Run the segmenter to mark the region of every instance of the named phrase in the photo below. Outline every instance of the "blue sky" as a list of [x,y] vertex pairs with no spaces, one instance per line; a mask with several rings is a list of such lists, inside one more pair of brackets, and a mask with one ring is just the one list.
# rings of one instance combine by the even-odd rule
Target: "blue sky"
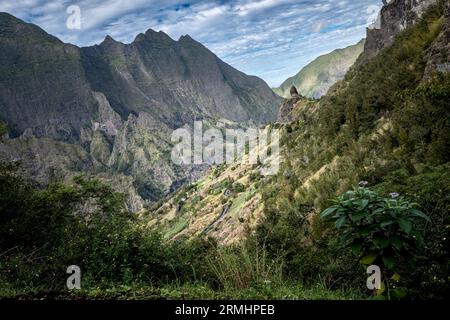
[[[355,43],[365,36],[366,27],[375,20],[382,0],[217,0],[213,1],[137,0],[84,0],[76,1],[56,0],[52,1],[32,0],[0,0],[0,11],[10,13],[28,22],[34,23],[64,41],[81,46],[93,45],[102,41],[107,34],[118,40],[127,43],[132,42],[136,35],[151,28],[157,31],[162,30],[175,39],[187,34],[204,44],[222,59],[243,72],[261,77],[271,86],[277,86],[287,78],[295,74],[304,66],[318,56]],[[69,30],[65,24],[69,16],[66,11],[70,5],[77,5],[81,10],[81,30]]]

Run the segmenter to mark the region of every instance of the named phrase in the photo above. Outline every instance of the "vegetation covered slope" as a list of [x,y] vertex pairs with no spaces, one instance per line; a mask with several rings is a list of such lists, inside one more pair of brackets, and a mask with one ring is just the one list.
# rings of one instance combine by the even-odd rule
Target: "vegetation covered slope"
[[[431,8],[421,21],[398,36],[392,46],[385,49],[375,58],[352,69],[343,80],[334,87],[327,96],[317,102],[301,100],[293,111],[296,121],[282,126],[282,168],[276,177],[260,177],[257,168],[242,164],[220,169],[190,188],[185,189],[150,216],[165,225],[168,238],[206,233],[223,243],[230,243],[256,234],[260,244],[272,249],[275,255],[284,250],[294,255],[291,266],[295,269],[295,252],[305,252],[305,245],[320,251],[329,235],[328,227],[319,219],[318,213],[329,205],[332,198],[364,180],[374,189],[386,196],[393,192],[399,192],[421,205],[433,221],[419,226],[426,234],[425,258],[421,267],[422,295],[426,291],[423,286],[429,286],[438,291],[448,286],[448,251],[449,209],[449,155],[450,113],[449,107],[450,75],[441,69],[428,70],[430,49],[442,44],[442,54],[436,64],[448,64],[448,42],[442,42],[442,36],[448,38],[450,13],[448,3],[444,1]],[[238,209],[232,214],[220,215],[230,204]],[[214,227],[204,231],[203,227],[210,224]],[[211,184],[208,179],[218,183]]]
[[279,88],[274,89],[275,93],[285,98],[290,98],[290,90],[292,86],[296,87],[301,95],[311,98],[319,98],[326,94],[329,88],[338,81],[342,80],[347,72],[363,51],[365,41],[362,40],[356,44],[343,49],[334,50],[333,52],[319,57],[302,69],[299,73],[283,82]]
[[[439,5],[431,7],[421,21],[398,36],[393,44],[373,59],[352,69],[345,79],[320,101],[300,100],[293,109],[293,123],[272,126],[282,132],[281,169],[276,176],[262,177],[259,173],[260,166],[236,165],[217,168],[201,181],[180,191],[138,219],[125,211],[121,197],[98,182],[77,178],[71,186],[57,185],[41,191],[23,182],[9,166],[0,166],[0,255],[0,296],[64,296],[65,266],[78,263],[85,273],[84,291],[73,293],[68,297],[179,297],[312,299],[317,298],[358,298],[371,296],[366,287],[366,273],[358,263],[359,257],[340,245],[335,227],[319,217],[319,213],[331,204],[330,200],[363,180],[384,199],[392,192],[400,193],[408,204],[415,201],[431,220],[414,225],[424,236],[424,245],[401,269],[401,285],[409,288],[407,297],[416,299],[443,298],[448,297],[449,245],[450,165],[448,152],[450,75],[439,65],[448,63],[448,37],[450,25],[450,4],[442,0]],[[228,244],[241,240],[236,245],[219,247],[216,242]],[[381,238],[381,244],[393,239]],[[344,205],[353,206],[353,200]]]

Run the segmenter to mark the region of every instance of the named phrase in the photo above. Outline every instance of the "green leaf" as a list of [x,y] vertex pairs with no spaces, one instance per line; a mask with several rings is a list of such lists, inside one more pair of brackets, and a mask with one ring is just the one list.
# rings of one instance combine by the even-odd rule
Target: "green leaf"
[[335,212],[338,208],[337,206],[334,206],[330,207],[326,209],[320,214],[321,218],[324,218],[330,215]]
[[365,265],[370,265],[374,262],[377,257],[377,254],[372,253],[365,256],[360,259],[360,264]]
[[387,221],[385,221],[380,224],[381,227],[383,228],[387,226],[391,225],[395,223],[395,221],[391,220]]
[[403,218],[399,218],[398,221],[400,227],[406,234],[410,234],[410,233],[412,229],[412,225],[411,221],[408,220]]
[[391,240],[391,241],[393,245],[397,250],[401,250],[401,249],[403,246],[405,242],[403,239],[396,237]]
[[393,298],[398,299],[402,299],[406,297],[408,293],[408,289],[403,287],[399,287],[399,288],[394,289],[391,291]]
[[352,221],[357,222],[363,219],[366,215],[364,212],[360,212],[362,213],[357,213],[352,215],[351,217]]
[[374,237],[373,241],[375,245],[382,249],[386,248],[390,243],[389,239],[388,239],[381,237]]
[[358,205],[360,206],[360,210],[364,210],[367,206],[369,202],[369,200],[365,199],[361,199],[360,201],[359,199]]
[[355,243],[351,244],[351,249],[353,253],[353,254],[358,255],[361,253],[362,249],[362,244],[360,243]]
[[395,264],[395,258],[393,257],[384,256],[382,259],[383,259],[383,262],[386,267],[386,268],[390,269],[394,268]]
[[416,209],[410,209],[410,213],[414,216],[420,217],[428,221],[429,222],[431,222],[431,219],[425,214],[421,211]]
[[392,280],[396,282],[400,281],[401,277],[398,273],[395,273],[391,278]]
[[340,229],[345,223],[347,219],[345,216],[340,218],[335,222],[335,224],[336,228]]

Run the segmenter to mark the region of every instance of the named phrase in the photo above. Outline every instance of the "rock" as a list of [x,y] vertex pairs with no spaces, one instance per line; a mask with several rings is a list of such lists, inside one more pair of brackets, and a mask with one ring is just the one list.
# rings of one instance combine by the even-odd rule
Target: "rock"
[[285,100],[279,109],[279,113],[278,120],[279,123],[289,123],[293,121],[292,115],[292,111],[294,107],[303,97],[299,95],[297,90],[295,86],[292,86],[290,90],[291,96],[291,98]]
[[444,16],[444,19],[441,32],[438,36],[433,42],[427,52],[426,57],[427,63],[424,76],[424,80],[429,79],[431,75],[435,72],[444,73],[450,73],[450,1],[446,5]]
[[361,61],[373,58],[383,49],[390,46],[394,41],[395,36],[402,31],[418,22],[428,7],[438,2],[438,0],[395,0],[391,1],[385,1],[379,17],[380,28],[367,29],[367,38],[365,44],[364,52]]
[[142,208],[142,201],[155,201],[173,190],[178,181],[188,182],[198,178],[208,168],[204,166],[177,167],[170,161],[170,134],[177,128],[191,125],[200,114],[202,120],[225,119],[230,122],[235,122],[244,127],[254,123],[258,125],[276,120],[276,107],[281,101],[261,78],[246,75],[223,62],[205,47],[188,36],[181,37],[177,42],[162,32],[149,31],[140,35],[130,44],[123,44],[108,36],[100,45],[82,48],[66,44],[34,25],[26,23],[6,13],[0,13],[0,122],[10,128],[10,138],[0,148],[0,153],[6,160],[16,157],[24,159],[27,178],[36,179],[43,184],[56,176],[59,180],[81,172],[111,177],[125,175],[130,178],[125,187],[130,195],[130,206],[135,210]]
[[290,94],[292,98],[300,96],[299,95],[296,87],[294,86],[292,86],[290,90]]

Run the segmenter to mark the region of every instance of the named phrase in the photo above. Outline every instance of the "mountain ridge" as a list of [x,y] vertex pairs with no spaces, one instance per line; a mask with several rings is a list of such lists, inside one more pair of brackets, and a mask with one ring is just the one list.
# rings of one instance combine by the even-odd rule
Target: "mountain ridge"
[[[241,126],[258,125],[275,120],[280,100],[263,80],[243,73],[226,64],[204,46],[189,36],[182,36],[177,42],[164,33],[150,29],[138,35],[131,44],[123,44],[108,36],[98,45],[82,48],[64,43],[37,26],[25,22],[5,12],[0,17],[0,48],[2,52],[0,59],[0,119],[7,125],[9,133],[0,145],[0,154],[5,160],[21,159],[29,177],[44,185],[52,179],[65,180],[81,172],[78,161],[88,164],[82,171],[112,179],[127,180],[125,190],[152,201],[167,193],[185,180],[198,178],[203,169],[199,167],[179,168],[170,162],[171,132],[179,127],[192,126],[195,120],[204,120],[212,125],[222,118]],[[39,152],[40,139],[47,141],[48,147]],[[40,153],[39,172],[35,170],[36,153]],[[65,156],[51,148],[61,148],[72,154]],[[134,209],[141,209],[145,201],[134,201]],[[53,159],[52,153],[60,155]],[[83,157],[77,156],[82,151]]]
[[356,61],[359,56],[363,51],[365,40],[363,39],[356,44],[344,48],[336,49],[329,53],[318,57],[304,67],[295,75],[284,81],[279,87],[274,89],[275,93],[285,98],[290,98],[289,90],[292,86],[296,87],[301,95],[311,98],[319,98],[325,94],[331,86],[335,84],[337,81],[342,80],[349,69]]

